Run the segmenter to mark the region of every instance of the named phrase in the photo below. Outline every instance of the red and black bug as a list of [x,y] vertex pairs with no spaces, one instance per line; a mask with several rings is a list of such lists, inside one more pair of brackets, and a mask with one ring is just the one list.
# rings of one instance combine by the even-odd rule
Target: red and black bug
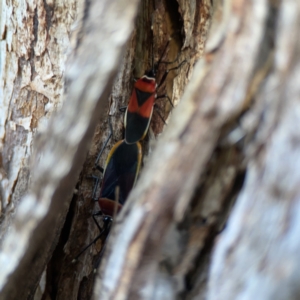
[[[137,179],[142,159],[142,149],[139,142],[132,144],[127,144],[124,139],[118,142],[117,142],[110,151],[106,160],[100,193],[98,200],[99,205],[101,210],[93,214],[93,219],[100,232],[100,234],[75,257],[74,261],[76,261],[81,254],[93,244],[102,236],[108,234],[113,220],[114,215],[120,211]],[[95,216],[102,216],[103,224],[102,229],[96,220]],[[111,135],[107,138],[110,139]],[[99,152],[102,153],[103,149]],[[107,140],[104,146],[106,146]],[[96,161],[98,161],[99,155]]]
[[[135,183],[140,168],[142,157],[142,151],[140,143],[128,144],[123,140],[117,142],[111,150],[107,158],[100,192],[100,196],[98,201],[101,210],[104,215],[113,216],[117,206],[117,211],[119,211],[126,200],[131,190]],[[116,194],[116,190],[118,187],[118,197]]]
[[143,139],[147,132],[149,126],[153,111],[153,107],[155,99],[156,89],[156,82],[155,78],[147,75],[144,76],[136,81],[126,112],[125,117],[125,137],[126,143],[131,144]]
[[168,42],[159,61],[155,65],[152,61],[152,69],[148,71],[140,78],[135,82],[133,90],[126,111],[124,120],[125,132],[125,139],[126,143],[131,144],[135,143],[143,139],[147,133],[150,123],[153,111],[154,104],[156,99],[161,98],[168,98],[168,99],[173,107],[172,102],[167,95],[157,96],[156,93],[157,89],[164,83],[169,72],[176,69],[180,68],[184,61],[176,67],[170,69],[166,71],[162,78],[158,86],[156,80],[156,75],[158,68],[161,63],[170,63],[168,62],[163,62],[162,59],[169,44]]

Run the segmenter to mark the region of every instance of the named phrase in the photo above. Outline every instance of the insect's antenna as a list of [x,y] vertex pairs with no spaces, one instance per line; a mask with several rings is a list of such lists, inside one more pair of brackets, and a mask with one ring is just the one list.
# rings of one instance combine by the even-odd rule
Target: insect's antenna
[[166,44],[162,54],[159,60],[156,65],[156,68],[157,70],[160,64],[161,62],[162,64],[162,60],[165,54],[171,40],[171,38],[169,38]]
[[151,49],[152,47],[151,51],[152,53],[151,52],[152,58],[152,64],[151,69],[154,70],[154,37],[153,28],[153,24],[154,14],[152,13],[151,28],[151,33],[152,45]]
[[108,143],[113,134],[113,131],[110,117],[108,117],[108,121],[110,132],[104,144],[99,153],[95,162],[96,167],[97,166],[99,162],[100,158]]

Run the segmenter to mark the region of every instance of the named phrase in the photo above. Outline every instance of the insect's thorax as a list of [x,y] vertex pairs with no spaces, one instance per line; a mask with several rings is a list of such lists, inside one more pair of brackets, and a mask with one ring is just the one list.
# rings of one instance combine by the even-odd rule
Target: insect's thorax
[[137,89],[144,92],[149,93],[155,93],[156,89],[156,82],[155,78],[149,77],[145,75],[144,76],[137,80],[134,86]]

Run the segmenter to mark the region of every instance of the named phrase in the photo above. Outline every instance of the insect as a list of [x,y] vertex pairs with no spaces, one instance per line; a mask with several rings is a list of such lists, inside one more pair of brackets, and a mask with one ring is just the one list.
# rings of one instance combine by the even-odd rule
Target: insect
[[[100,193],[98,200],[99,205],[101,210],[93,214],[93,219],[100,232],[100,234],[77,255],[73,261],[75,262],[81,254],[93,244],[103,235],[109,233],[109,232],[114,215],[120,211],[137,179],[142,159],[142,149],[139,142],[132,144],[127,144],[124,139],[116,143],[110,151],[106,160]],[[103,224],[103,228],[101,228],[96,219],[96,216],[102,216]],[[107,140],[104,146],[106,146]],[[98,161],[99,155],[96,161]]]
[[143,139],[147,133],[150,123],[153,111],[154,104],[156,99],[161,98],[167,98],[171,104],[173,107],[173,105],[169,97],[166,95],[158,96],[157,98],[156,92],[160,86],[164,83],[170,71],[175,70],[181,67],[185,62],[185,60],[177,66],[166,71],[162,78],[158,86],[156,80],[156,75],[158,68],[161,63],[171,63],[169,62],[163,62],[162,59],[164,55],[169,44],[169,40],[159,60],[155,65],[152,57],[152,66],[151,70],[147,71],[144,75],[135,82],[133,90],[126,111],[124,120],[125,134],[125,139],[126,143],[131,144],[135,143]]
[[[127,144],[124,139],[114,145],[107,158],[100,192],[100,196],[98,201],[101,210],[104,215],[113,216],[117,205],[117,211],[119,211],[126,200],[130,191],[135,183],[140,168],[142,157],[142,150],[139,142],[132,144]],[[116,189],[118,186],[118,196],[116,196]]]
[[[103,178],[98,201],[100,208],[99,212],[93,214],[93,218],[100,232],[100,234],[76,256],[75,260],[88,248],[93,244],[104,234],[109,232],[114,215],[121,210],[137,178],[141,164],[142,156],[142,149],[139,141],[143,139],[147,133],[152,116],[155,100],[159,98],[167,98],[173,107],[173,104],[167,95],[157,96],[156,92],[166,79],[169,72],[176,69],[180,68],[184,61],[176,67],[170,69],[166,71],[158,85],[156,81],[156,75],[158,68],[161,63],[169,63],[161,61],[164,55],[169,43],[168,41],[159,61],[155,64],[152,56],[152,68],[143,76],[135,82],[132,94],[127,107],[124,120],[125,134],[125,138],[114,145],[107,157],[104,170],[98,167],[98,161],[103,151],[112,135],[112,128],[109,121],[110,133],[96,160],[95,164],[100,171],[103,171]],[[102,229],[96,220],[95,216],[102,216],[103,224]],[[99,179],[97,179],[93,194],[94,196],[97,189]]]

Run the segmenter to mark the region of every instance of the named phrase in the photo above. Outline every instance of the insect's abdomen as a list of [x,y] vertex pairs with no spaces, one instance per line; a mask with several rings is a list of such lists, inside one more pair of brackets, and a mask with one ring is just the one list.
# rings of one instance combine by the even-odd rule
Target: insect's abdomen
[[[120,205],[123,205],[127,198],[136,180],[140,166],[142,154],[141,147],[140,143],[129,145],[123,140],[115,144],[111,150],[108,156],[104,173],[100,194],[99,204],[102,210],[103,205],[103,209],[110,210],[107,200],[104,204],[103,199],[107,199],[113,201],[117,200]],[[119,191],[118,194],[118,200],[116,192],[117,186]],[[101,205],[101,200],[103,203]]]

